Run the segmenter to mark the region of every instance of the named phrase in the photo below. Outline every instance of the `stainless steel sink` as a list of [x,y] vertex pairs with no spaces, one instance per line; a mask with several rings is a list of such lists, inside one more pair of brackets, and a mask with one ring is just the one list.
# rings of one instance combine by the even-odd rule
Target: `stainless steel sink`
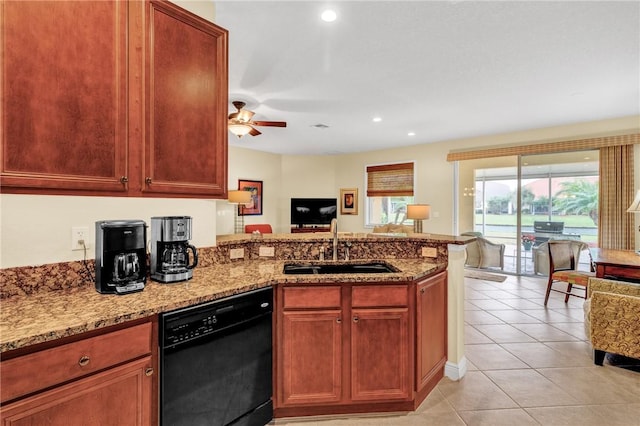
[[347,264],[285,264],[283,272],[285,274],[355,274],[390,273],[399,272],[397,269],[383,262],[371,262],[367,263]]

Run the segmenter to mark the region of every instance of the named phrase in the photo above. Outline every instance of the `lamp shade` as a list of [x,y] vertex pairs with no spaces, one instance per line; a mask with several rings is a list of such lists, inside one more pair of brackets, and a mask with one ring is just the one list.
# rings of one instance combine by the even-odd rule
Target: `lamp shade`
[[229,129],[232,133],[240,138],[250,132],[252,128],[249,125],[245,124],[229,124],[228,127]]
[[640,190],[638,190],[634,199],[632,203],[627,210],[628,213],[640,213]]
[[229,190],[228,193],[228,202],[232,204],[246,204],[250,203],[251,199],[251,192],[243,190]]
[[407,205],[407,219],[421,220],[430,219],[430,205],[426,204],[414,204],[412,205]]

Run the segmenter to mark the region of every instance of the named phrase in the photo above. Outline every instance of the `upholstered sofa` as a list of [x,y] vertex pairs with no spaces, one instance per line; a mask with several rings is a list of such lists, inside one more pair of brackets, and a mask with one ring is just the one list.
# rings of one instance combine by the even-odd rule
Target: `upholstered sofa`
[[594,363],[602,366],[604,357],[607,352],[633,358],[640,358],[640,284],[600,278],[590,278],[587,293],[587,299],[584,304],[585,316],[585,330],[594,350]]
[[476,240],[465,245],[466,257],[465,266],[480,268],[499,267],[504,270],[504,258],[505,244],[494,243],[481,236],[482,234],[475,232],[467,232],[460,234],[464,236],[476,236]]
[[374,227],[372,233],[407,233],[405,234],[413,233],[413,227],[411,226],[396,224],[384,224],[386,225],[378,226]]

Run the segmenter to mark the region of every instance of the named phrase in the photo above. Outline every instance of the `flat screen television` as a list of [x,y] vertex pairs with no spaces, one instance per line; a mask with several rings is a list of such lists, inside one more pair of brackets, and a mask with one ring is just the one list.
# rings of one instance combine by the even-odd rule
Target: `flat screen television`
[[337,198],[291,198],[291,224],[299,226],[312,225],[329,225],[332,219],[337,217]]

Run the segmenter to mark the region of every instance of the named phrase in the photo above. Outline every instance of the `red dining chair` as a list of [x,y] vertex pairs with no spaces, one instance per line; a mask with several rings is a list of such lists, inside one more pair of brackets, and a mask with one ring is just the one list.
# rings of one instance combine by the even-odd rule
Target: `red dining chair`
[[262,234],[269,233],[273,233],[272,228],[270,224],[247,224],[249,225],[245,225],[245,233],[253,233],[254,231],[258,231]]

